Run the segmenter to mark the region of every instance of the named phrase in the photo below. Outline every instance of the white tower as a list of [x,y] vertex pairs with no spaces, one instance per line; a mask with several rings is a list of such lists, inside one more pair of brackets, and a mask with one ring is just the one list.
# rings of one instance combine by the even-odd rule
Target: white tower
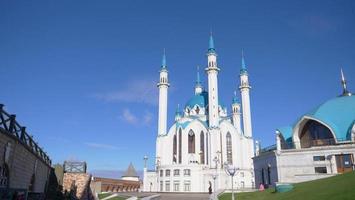
[[209,48],[207,54],[208,61],[208,65],[206,69],[204,70],[207,72],[208,76],[208,102],[209,106],[208,107],[209,127],[212,128],[216,128],[219,126],[219,122],[218,101],[218,81],[217,76],[220,69],[218,68],[217,63],[217,55],[215,51],[213,38],[211,33],[209,41]]
[[160,77],[159,84],[158,82],[157,86],[159,89],[159,105],[158,124],[158,136],[165,135],[167,132],[167,111],[168,91],[169,84],[168,79],[168,72],[166,62],[165,50],[163,56],[162,60],[162,64],[160,72]]
[[242,103],[242,109],[243,123],[243,127],[244,135],[247,137],[252,137],[252,129],[251,120],[250,101],[249,91],[251,88],[251,86],[249,85],[247,69],[245,64],[243,52],[242,53],[242,66],[240,72],[240,84],[239,88],[241,93]]
[[232,103],[232,114],[233,126],[237,129],[238,133],[241,133],[241,106],[238,100],[236,94],[236,90],[234,93],[234,97]]

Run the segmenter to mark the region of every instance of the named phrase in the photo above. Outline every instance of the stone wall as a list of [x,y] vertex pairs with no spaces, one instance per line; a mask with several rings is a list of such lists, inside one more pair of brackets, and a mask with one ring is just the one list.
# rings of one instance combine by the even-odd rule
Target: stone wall
[[64,173],[63,182],[63,192],[66,194],[71,194],[73,199],[74,198],[82,200],[91,199],[92,197],[90,186],[91,179],[91,175],[86,173]]
[[[0,164],[6,163],[9,170],[9,187],[13,189],[29,189],[31,182],[32,177],[34,177],[34,183],[32,192],[41,193],[45,192],[48,179],[51,167],[44,162],[43,162],[41,158],[29,151],[23,144],[19,142],[17,138],[10,135],[1,129],[0,130]],[[8,150],[5,156],[6,147]],[[8,145],[11,148],[7,148]],[[7,159],[4,158],[7,156]]]

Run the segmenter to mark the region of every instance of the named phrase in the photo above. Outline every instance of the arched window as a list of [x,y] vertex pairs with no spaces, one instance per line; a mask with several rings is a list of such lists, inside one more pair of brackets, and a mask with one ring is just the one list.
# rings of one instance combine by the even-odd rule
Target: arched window
[[300,134],[300,138],[301,146],[302,148],[306,148],[314,146],[334,145],[335,144],[335,140],[332,133],[331,132],[327,127],[320,123],[316,121],[312,120],[309,120],[304,126]]
[[4,165],[0,166],[0,188],[8,188],[9,186],[9,170],[7,164],[2,164]]
[[231,134],[228,132],[226,136],[226,146],[227,158],[227,162],[228,164],[232,164],[233,163],[232,156],[232,143]]
[[176,133],[173,138],[173,163],[176,163],[177,155],[177,138]]
[[195,153],[195,135],[193,131],[191,129],[188,134],[188,153]]
[[195,108],[196,114],[199,114],[200,110],[199,106],[196,106],[196,110]]
[[204,144],[205,146],[204,139],[204,134],[201,130],[200,137],[200,162],[201,164],[205,164],[205,155]]
[[179,160],[180,165],[182,161],[182,132],[180,128],[179,131],[179,156],[178,154]]

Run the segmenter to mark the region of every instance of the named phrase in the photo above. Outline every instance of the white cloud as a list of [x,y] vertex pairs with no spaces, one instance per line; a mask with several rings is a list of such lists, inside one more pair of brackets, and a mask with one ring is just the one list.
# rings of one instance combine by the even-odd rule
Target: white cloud
[[98,143],[88,142],[83,143],[87,146],[94,148],[106,149],[111,150],[117,150],[120,149],[116,146],[108,144]]
[[100,94],[95,95],[97,98],[108,102],[118,102],[139,103],[143,103],[151,105],[157,105],[158,101],[158,92],[156,88],[156,82],[152,80],[145,80],[141,79],[143,80],[134,80],[127,83],[121,90]]
[[138,122],[138,118],[127,108],[123,110],[123,112],[120,117],[121,119],[131,124],[136,124]]
[[123,121],[124,121],[130,124],[137,125],[150,125],[153,119],[153,115],[151,112],[147,111],[145,111],[144,115],[137,115],[133,113],[130,109],[126,108],[124,108],[120,116],[118,117]]
[[149,125],[151,122],[153,118],[153,114],[151,112],[147,111],[146,111],[145,115],[143,117],[143,122],[145,125]]

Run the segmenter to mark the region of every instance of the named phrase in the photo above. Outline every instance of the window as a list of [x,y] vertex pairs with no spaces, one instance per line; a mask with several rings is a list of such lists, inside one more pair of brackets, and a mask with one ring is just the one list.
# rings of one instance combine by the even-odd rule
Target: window
[[188,136],[188,153],[195,153],[195,135],[193,131],[191,130],[190,129]]
[[232,164],[233,163],[232,156],[232,143],[231,134],[228,132],[226,136],[226,142],[227,158],[227,162],[228,164]]
[[204,141],[204,134],[201,130],[200,137],[200,162],[201,164],[205,164],[205,159],[204,144],[205,146]]
[[170,176],[170,170],[166,170],[166,175],[165,173],[166,177],[168,177]]
[[177,138],[176,133],[173,138],[173,163],[176,163],[177,156],[176,158],[177,150]]
[[160,191],[163,191],[163,181],[160,181]]
[[160,170],[160,177],[163,177],[163,170]]
[[199,115],[200,110],[199,106],[197,106],[195,110],[197,115],[198,113]]
[[313,120],[309,120],[304,126],[300,134],[300,140],[302,149],[303,148],[308,148],[314,146],[334,145],[335,144],[335,140],[332,133],[331,132],[327,127],[322,124],[318,122]]
[[313,161],[325,161],[325,156],[313,156]]
[[182,131],[183,130],[179,129],[179,161],[180,165],[182,161]]
[[243,187],[244,189],[245,185],[244,180],[243,182],[242,180],[240,185],[242,189]]
[[168,192],[170,191],[170,181],[166,181],[165,184],[165,191]]
[[190,181],[184,181],[184,191],[188,192],[189,191],[191,190],[191,185]]
[[174,181],[174,191],[179,191],[179,187],[180,187],[179,181]]
[[175,169],[174,172],[174,176],[179,176],[180,174],[180,170],[179,169]]
[[244,172],[240,172],[240,177],[244,177]]
[[190,176],[191,174],[191,173],[190,169],[184,169],[184,175],[186,176]]
[[326,174],[327,172],[327,168],[325,167],[315,167],[315,173],[319,173]]

